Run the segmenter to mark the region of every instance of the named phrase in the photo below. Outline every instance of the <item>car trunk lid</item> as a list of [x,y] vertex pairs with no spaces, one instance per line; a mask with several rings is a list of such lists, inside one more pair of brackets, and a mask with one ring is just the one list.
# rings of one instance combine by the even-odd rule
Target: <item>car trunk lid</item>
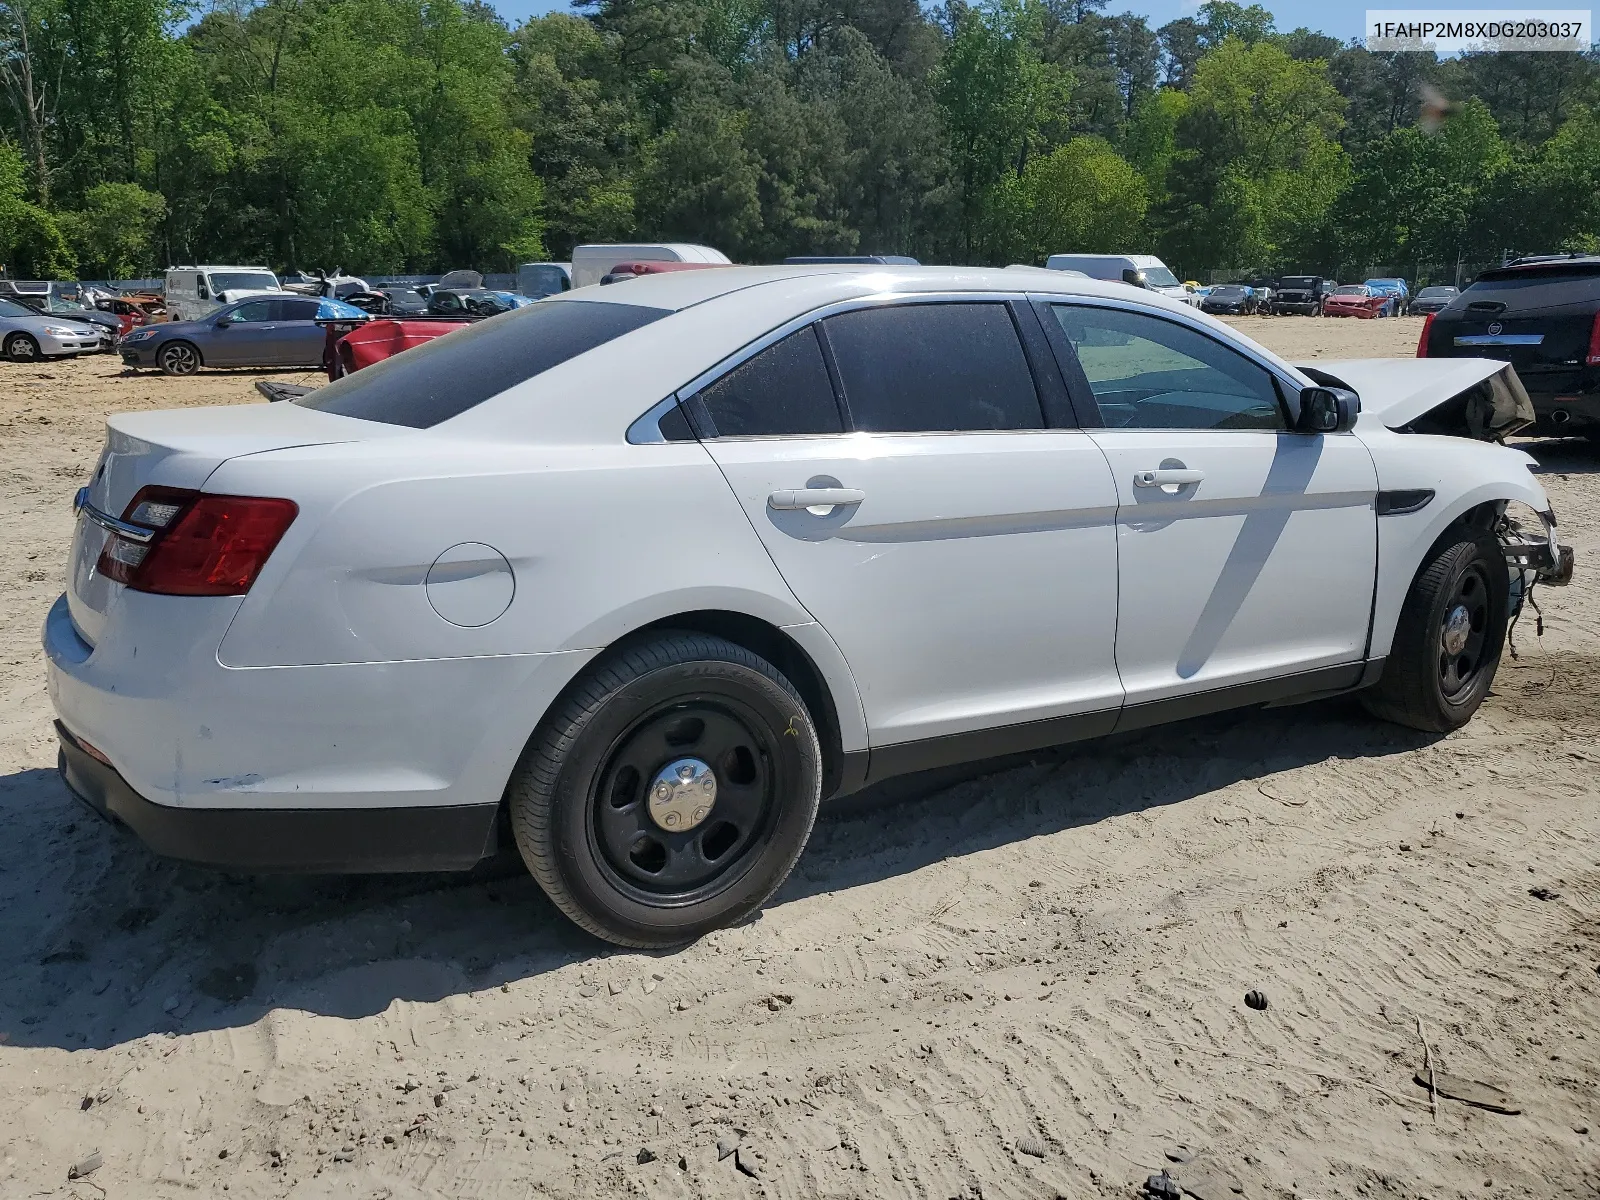
[[[151,484],[199,490],[219,465],[232,458],[286,448],[402,434],[407,430],[324,413],[295,405],[261,404],[122,414],[108,418],[106,442],[93,475],[79,496],[83,502],[109,517],[121,518],[140,489]],[[108,614],[124,587],[104,576],[95,568],[109,533],[98,524],[81,516],[75,530],[69,565],[67,595],[70,614],[78,633],[92,646],[101,638]]]

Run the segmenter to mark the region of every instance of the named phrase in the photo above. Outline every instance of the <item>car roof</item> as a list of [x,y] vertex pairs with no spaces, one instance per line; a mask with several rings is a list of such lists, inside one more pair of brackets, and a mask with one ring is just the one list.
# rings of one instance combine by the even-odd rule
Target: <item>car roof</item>
[[[659,273],[622,280],[603,288],[587,287],[544,299],[539,303],[602,302],[627,303],[678,311],[754,287],[780,287],[793,296],[800,311],[809,298],[819,305],[845,290],[861,295],[942,291],[1059,293],[1129,299],[1131,287],[1119,281],[1103,281],[1065,272],[1043,270],[1023,272],[1006,268],[832,264],[812,264],[788,266],[732,266],[719,269]],[[1161,298],[1141,290],[1137,295],[1148,303]]]

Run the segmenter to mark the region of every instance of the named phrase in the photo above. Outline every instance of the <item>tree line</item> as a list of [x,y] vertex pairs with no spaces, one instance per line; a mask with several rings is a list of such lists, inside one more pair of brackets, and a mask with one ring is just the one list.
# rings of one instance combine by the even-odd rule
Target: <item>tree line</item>
[[497,271],[590,241],[683,240],[714,244],[736,261],[772,261],[794,253],[902,253],[935,262],[1036,262],[1056,251],[1153,251],[1188,276],[1223,267],[1336,273],[1374,264],[1481,262],[1508,250],[1600,250],[1600,56],[1592,54],[1377,54],[1304,28],[1280,33],[1267,9],[1219,0],[1155,30],[1138,16],[1105,14],[1106,0],[950,0],[933,10],[916,0],[590,0],[512,28],[481,0],[222,0],[202,13],[183,0],[0,0],[0,260],[13,277],[131,278],[176,262],[237,262],[382,273],[470,266]]

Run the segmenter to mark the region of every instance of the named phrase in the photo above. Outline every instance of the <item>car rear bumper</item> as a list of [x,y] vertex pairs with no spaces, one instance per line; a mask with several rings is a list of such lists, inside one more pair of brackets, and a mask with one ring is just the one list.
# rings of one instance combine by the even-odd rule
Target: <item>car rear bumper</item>
[[[1600,391],[1572,394],[1537,392],[1529,389],[1529,397],[1533,405],[1537,418],[1533,433],[1547,435],[1600,434]],[[1529,377],[1523,376],[1524,386]]]
[[57,720],[59,741],[58,770],[70,791],[97,814],[129,829],[156,854],[200,864],[254,872],[355,873],[465,870],[497,851],[497,804],[351,809],[190,809],[157,804],[139,795],[123,777]]
[[[423,870],[467,866],[483,852],[487,827],[527,738],[549,703],[593,651],[278,667],[226,667],[217,650],[239,607],[239,598],[154,596],[127,590],[112,600],[94,646],[78,632],[65,595],[51,608],[42,633],[51,706],[78,754],[63,745],[74,789],[130,827],[162,854],[265,870]],[[263,846],[228,848],[228,839],[261,840]]]

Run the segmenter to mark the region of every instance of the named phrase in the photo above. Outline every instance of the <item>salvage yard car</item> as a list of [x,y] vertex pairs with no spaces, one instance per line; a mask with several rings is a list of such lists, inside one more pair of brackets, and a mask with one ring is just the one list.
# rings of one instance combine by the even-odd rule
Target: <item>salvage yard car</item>
[[112,416],[104,453],[80,493],[67,591],[50,610],[43,634],[64,778],[72,791],[167,855],[243,870],[374,871],[468,869],[509,837],[554,903],[591,933],[631,947],[673,947],[750,914],[782,883],[804,848],[821,800],[894,775],[1237,708],[1355,691],[1378,716],[1439,733],[1469,720],[1492,684],[1509,618],[1535,581],[1563,582],[1572,564],[1528,455],[1490,442],[1532,417],[1512,369],[1498,361],[1325,363],[1303,371],[1193,308],[1114,282],[1014,270],[805,266],[686,271],[574,291],[477,323],[288,402]]
[[1375,319],[1385,316],[1393,301],[1391,297],[1375,292],[1364,284],[1342,285],[1324,299],[1322,312],[1325,317],[1354,317],[1362,319]]
[[86,320],[44,314],[15,300],[0,298],[0,352],[10,361],[21,362],[110,350],[115,337],[112,332]]
[[119,347],[125,365],[133,367],[157,367],[168,375],[189,375],[204,367],[313,367],[322,365],[327,333],[317,320],[341,317],[364,320],[366,314],[342,301],[285,295],[259,296],[227,305],[200,319],[145,325],[124,337]]
[[1339,287],[1335,281],[1316,276],[1285,276],[1280,279],[1271,303],[1271,311],[1276,315],[1294,314],[1321,316],[1324,299]]
[[1535,432],[1550,435],[1583,435],[1600,442],[1600,255],[1531,256],[1485,272],[1443,311],[1427,316],[1416,353],[1420,358],[1485,357],[1513,363],[1529,394],[1538,417]]
[[1259,309],[1254,290],[1248,286],[1236,284],[1225,284],[1213,286],[1201,301],[1199,306],[1203,312],[1214,314],[1247,315],[1256,313]]
[[1411,301],[1408,307],[1408,313],[1414,315],[1423,315],[1440,311],[1449,306],[1460,293],[1457,287],[1445,285],[1439,285],[1422,288]]

